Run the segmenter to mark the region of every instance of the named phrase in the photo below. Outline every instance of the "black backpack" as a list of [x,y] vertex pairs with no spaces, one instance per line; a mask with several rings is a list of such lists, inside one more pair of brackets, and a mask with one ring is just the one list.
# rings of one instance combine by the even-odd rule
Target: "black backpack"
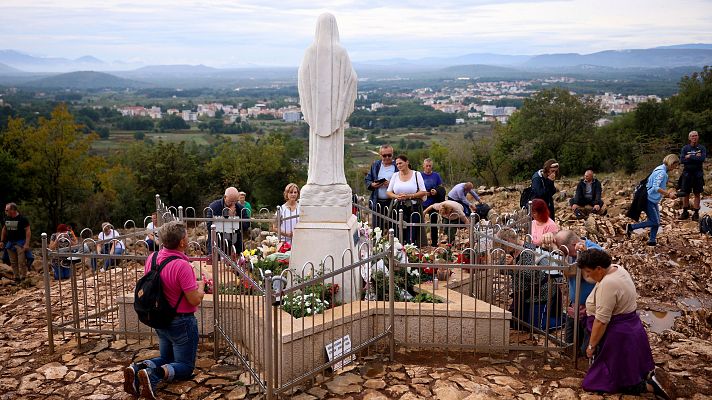
[[532,200],[532,190],[533,192],[532,186],[530,186],[522,190],[519,203],[520,208],[523,208],[528,207],[528,203]]
[[712,235],[712,217],[709,215],[704,215],[699,221],[699,225],[700,233],[711,235]]
[[183,296],[182,290],[175,307],[170,305],[163,293],[163,287],[160,273],[165,266],[170,262],[180,258],[177,256],[169,256],[156,267],[156,264],[158,252],[154,252],[151,263],[151,270],[138,281],[135,289],[134,304],[134,309],[137,314],[140,321],[151,328],[158,329],[164,329],[170,327],[172,321],[177,313],[177,308],[181,301]]
[[645,179],[641,180],[634,190],[632,203],[626,214],[627,217],[632,219],[637,222],[640,218],[641,213],[646,210],[648,199],[647,184],[650,174]]

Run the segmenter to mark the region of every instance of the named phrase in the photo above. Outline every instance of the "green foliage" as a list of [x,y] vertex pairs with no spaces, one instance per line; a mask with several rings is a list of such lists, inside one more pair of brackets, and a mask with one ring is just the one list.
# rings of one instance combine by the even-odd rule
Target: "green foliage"
[[712,129],[712,70],[709,66],[700,71],[683,77],[680,81],[678,94],[661,102],[642,102],[635,111],[624,116],[616,118],[613,123],[598,130],[599,152],[602,167],[606,166],[611,169],[622,168],[629,173],[639,168],[648,171],[660,163],[665,154],[678,152],[683,143],[688,141],[687,135],[692,130],[697,130],[700,134],[700,141],[704,143],[709,140]]
[[[37,125],[30,125],[22,119],[10,119],[7,132],[2,137],[3,148],[7,151],[6,155],[16,160],[19,174],[28,193],[28,202],[31,206],[44,208],[47,213],[46,228],[48,232],[53,232],[56,226],[70,215],[69,210],[73,205],[82,203],[84,198],[91,192],[93,181],[101,165],[101,161],[89,155],[89,148],[96,136],[83,134],[64,104],[54,108],[50,119],[40,118]],[[38,220],[34,226],[43,226]]]
[[596,155],[593,150],[597,144],[595,139],[596,121],[604,115],[598,103],[589,98],[577,97],[562,89],[551,89],[538,92],[524,102],[524,106],[512,115],[508,124],[498,126],[498,151],[509,159],[512,167],[512,173],[519,178],[528,178],[535,171],[539,169],[547,159],[555,158],[568,170],[577,172],[585,168]]
[[217,147],[215,156],[208,162],[206,168],[209,181],[219,185],[212,189],[217,193],[228,186],[235,186],[250,194],[257,204],[262,205],[274,206],[284,203],[283,192],[285,186],[290,182],[303,183],[306,177],[306,161],[304,143],[300,140],[287,135],[274,133],[257,140],[247,137],[241,138],[235,142],[228,142],[221,144]]
[[429,107],[413,103],[404,102],[398,104],[397,107],[385,107],[372,112],[368,110],[356,110],[351,116],[349,120],[351,126],[368,129],[379,128],[431,127],[455,124],[455,115],[451,114],[447,114]]
[[[318,314],[337,305],[335,297],[339,290],[339,285],[332,283],[324,283],[323,281],[318,283],[309,285],[297,292],[291,293],[284,297],[282,303],[283,310],[296,318]],[[300,283],[307,282],[322,275],[322,273],[317,273],[316,276],[306,275],[304,278],[296,277],[296,283]]]
[[2,189],[0,192],[0,203],[5,204],[9,202],[19,202],[19,199],[25,197],[25,193],[23,193],[23,180],[20,174],[21,173],[18,167],[19,161],[13,157],[9,150],[3,147],[0,151],[0,171],[2,171]]
[[151,118],[147,117],[122,117],[117,120],[116,126],[122,130],[154,130],[154,122]]
[[444,301],[428,292],[419,292],[414,298],[410,300],[411,302],[418,303],[444,303],[442,302]]
[[134,143],[127,150],[117,156],[117,161],[130,169],[138,184],[139,192],[135,194],[150,204],[155,194],[159,194],[166,203],[172,205],[195,205],[202,204],[200,196],[205,181],[201,175],[201,158],[198,149],[183,142],[177,143],[166,143],[160,142],[156,144]]
[[110,135],[110,129],[107,127],[99,127],[96,131],[98,135],[101,139],[108,139]]
[[177,115],[167,115],[158,122],[158,128],[162,131],[182,130],[191,128],[188,124],[181,116]]
[[140,131],[138,131],[134,133],[133,137],[137,140],[144,140],[145,138],[145,133]]

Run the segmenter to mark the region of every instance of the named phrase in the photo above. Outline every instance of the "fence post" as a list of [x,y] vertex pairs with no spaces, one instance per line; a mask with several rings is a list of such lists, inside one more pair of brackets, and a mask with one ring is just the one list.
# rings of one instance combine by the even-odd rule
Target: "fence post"
[[178,209],[178,219],[179,221],[183,220],[184,216],[184,211],[183,206],[179,206]]
[[42,260],[44,280],[45,296],[46,313],[48,332],[49,354],[54,354],[53,332],[52,325],[51,300],[50,291],[49,272],[47,256],[47,233],[41,233],[42,245],[41,251],[42,255]]
[[281,206],[277,206],[276,221],[276,228],[278,240],[281,242],[282,236],[281,230],[282,216],[282,210]]
[[532,206],[532,202],[530,199],[527,204],[527,217],[528,215],[527,222],[527,233],[528,231],[530,235],[531,233],[531,229],[532,221],[531,214]]
[[163,220],[161,210],[161,204],[160,195],[156,193],[155,198],[155,203],[156,209],[157,219],[155,227],[159,227],[163,225]]
[[405,224],[404,217],[404,212],[402,209],[398,210],[398,231],[399,233],[398,238],[400,242],[401,240],[401,244],[405,244],[404,237],[404,222]]
[[219,274],[218,262],[217,243],[216,226],[212,224],[209,238],[212,243],[212,252],[209,256],[212,262],[213,288],[213,312],[214,326],[213,330],[214,344],[214,357],[217,361],[219,354],[219,346],[220,336],[218,328],[220,317],[219,296],[221,277]]
[[[581,269],[576,266],[576,275],[575,280],[576,284],[575,291],[573,302],[574,311],[573,332],[574,332],[573,339],[573,350],[574,368],[577,369],[578,367],[578,348],[579,344],[578,341],[579,337],[578,333],[579,325],[579,301],[581,286]],[[568,301],[571,302],[571,299]]]
[[265,271],[264,284],[264,307],[265,331],[264,345],[265,351],[265,366],[266,400],[272,400],[273,396],[273,350],[272,311],[272,299],[273,295],[272,288],[272,272],[268,270]]
[[[395,258],[394,235],[394,230],[389,228],[389,252],[388,256],[389,262],[389,312],[390,336],[389,341],[390,361],[393,362],[395,350],[395,322],[394,313],[395,291],[395,282],[394,284],[396,262]],[[402,217],[402,209],[400,213]]]

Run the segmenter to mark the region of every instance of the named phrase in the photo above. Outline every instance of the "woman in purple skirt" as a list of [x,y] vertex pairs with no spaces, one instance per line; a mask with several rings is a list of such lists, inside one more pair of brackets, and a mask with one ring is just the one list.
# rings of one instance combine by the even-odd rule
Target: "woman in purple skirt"
[[597,282],[586,302],[588,319],[587,328],[590,332],[590,340],[586,352],[592,363],[581,385],[586,391],[613,393],[636,394],[652,392],[660,398],[669,399],[673,396],[672,382],[664,371],[659,368],[656,372],[647,335],[636,310],[637,293],[631,275],[620,265],[611,265],[611,257],[604,251],[596,249],[589,249],[578,254],[577,263],[585,278]]

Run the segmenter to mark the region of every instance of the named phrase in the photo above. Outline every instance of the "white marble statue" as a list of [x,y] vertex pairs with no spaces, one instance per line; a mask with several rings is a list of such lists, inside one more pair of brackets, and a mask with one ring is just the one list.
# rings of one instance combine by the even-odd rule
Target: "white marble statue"
[[336,20],[332,14],[324,13],[318,17],[315,41],[307,49],[298,73],[298,88],[302,113],[310,128],[309,141],[309,164],[307,185],[346,185],[344,170],[344,124],[352,112],[357,94],[357,77],[346,51],[339,43],[339,35]]

